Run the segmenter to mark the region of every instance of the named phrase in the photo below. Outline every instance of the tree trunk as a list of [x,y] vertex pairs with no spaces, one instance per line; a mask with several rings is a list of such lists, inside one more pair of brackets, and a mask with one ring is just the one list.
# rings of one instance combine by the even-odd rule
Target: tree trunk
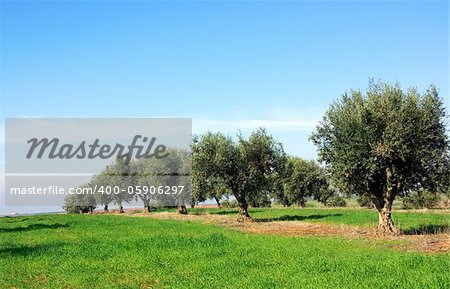
[[321,200],[321,202],[324,206],[328,206],[328,201],[331,197],[333,194],[330,194],[326,196],[321,198],[320,202]]
[[188,214],[188,213],[187,209],[185,205],[182,205],[178,207],[177,213],[185,215]]
[[215,200],[217,204],[218,208],[221,208],[220,200],[216,197],[214,197]]
[[151,209],[149,204],[149,200],[144,200],[143,203],[144,201],[144,206],[143,213],[150,213],[151,211]]
[[119,213],[124,213],[124,210],[122,205],[120,205],[119,208]]
[[383,235],[390,234],[399,234],[399,231],[394,225],[391,214],[391,210],[385,206],[380,210],[378,211],[379,215],[379,223],[377,227],[377,231],[378,233]]
[[109,210],[108,209],[108,205],[106,205],[108,204],[104,205],[104,212],[108,212]]
[[389,166],[386,170],[387,188],[384,194],[383,198],[378,198],[372,200],[378,212],[379,216],[379,223],[377,227],[377,232],[383,235],[390,234],[390,235],[394,234],[395,235],[401,232],[396,228],[392,219],[392,205],[397,192],[397,187],[400,185],[392,183],[393,176],[392,171]]
[[252,203],[252,207],[256,208],[259,207],[260,207],[260,206],[257,201],[258,200],[253,200]]
[[241,221],[252,221],[252,219],[248,212],[248,205],[246,201],[240,201],[239,203],[238,201],[239,207],[239,211],[240,215],[238,220]]
[[305,198],[301,198],[297,201],[297,205],[301,207],[305,207],[306,206],[305,202],[306,203],[304,199]]

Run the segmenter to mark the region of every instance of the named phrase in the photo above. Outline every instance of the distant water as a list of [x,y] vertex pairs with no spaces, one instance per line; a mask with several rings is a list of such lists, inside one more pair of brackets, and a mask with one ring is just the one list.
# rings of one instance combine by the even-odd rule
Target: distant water
[[62,212],[64,211],[61,206],[4,206],[3,202],[5,201],[3,199],[0,205],[0,216],[11,215],[27,215],[31,214],[52,213],[57,213]]

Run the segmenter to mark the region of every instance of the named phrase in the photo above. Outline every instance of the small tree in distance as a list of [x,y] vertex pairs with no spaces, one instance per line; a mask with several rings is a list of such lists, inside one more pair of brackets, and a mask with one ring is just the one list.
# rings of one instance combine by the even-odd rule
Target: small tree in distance
[[306,203],[306,198],[312,195],[312,192],[314,188],[314,178],[313,174],[314,174],[312,167],[313,163],[302,159],[297,157],[290,157],[288,163],[288,175],[285,187],[285,195],[291,204],[297,204],[298,206],[305,207]]
[[422,96],[415,88],[404,92],[398,84],[393,85],[383,82],[375,83],[371,81],[366,94],[356,90],[345,93],[342,98],[331,105],[311,138],[318,148],[319,158],[328,166],[335,184],[343,191],[369,196],[379,214],[378,232],[383,233],[398,233],[391,216],[392,204],[396,196],[405,195],[418,189],[428,189],[433,193],[446,190],[449,185],[450,173],[450,153],[448,138],[445,133],[446,114],[436,89],[433,85]]
[[306,197],[312,197],[326,205],[328,200],[335,192],[330,187],[324,169],[319,166],[315,161],[302,159],[298,157],[289,156],[289,159],[285,179],[285,189],[284,198],[289,201],[287,203],[292,204],[294,203],[302,207],[306,206]]

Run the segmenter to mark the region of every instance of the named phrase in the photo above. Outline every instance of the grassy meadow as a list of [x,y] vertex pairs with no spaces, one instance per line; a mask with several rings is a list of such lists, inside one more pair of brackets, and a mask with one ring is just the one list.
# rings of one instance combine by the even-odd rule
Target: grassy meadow
[[[302,209],[296,208],[256,208],[250,209],[251,215],[259,221],[301,221],[323,223],[338,225],[340,224],[360,226],[365,228],[374,227],[378,224],[378,214],[375,210],[350,208],[324,208],[311,207]],[[449,226],[450,214],[446,214],[442,211],[434,210],[429,212],[396,211],[393,216],[395,224],[401,228],[403,234],[408,234],[439,233],[447,230]],[[238,209],[193,209],[191,213],[198,214],[202,214],[206,213],[223,215],[238,216]]]
[[[450,288],[450,278],[448,271],[450,260],[448,253],[407,252],[382,246],[381,241],[370,242],[366,240],[324,236],[303,236],[295,237],[246,233],[219,226],[193,221],[165,220],[115,215],[61,215],[12,216],[0,218],[0,288]],[[365,209],[324,209],[320,208],[264,209],[255,208],[249,211],[259,221],[281,221],[308,222],[373,226],[377,220],[376,212]],[[425,226],[439,228],[448,225],[448,213],[397,212],[393,217],[403,231],[413,231]],[[230,209],[193,209],[190,214],[217,214],[233,216],[238,211]]]

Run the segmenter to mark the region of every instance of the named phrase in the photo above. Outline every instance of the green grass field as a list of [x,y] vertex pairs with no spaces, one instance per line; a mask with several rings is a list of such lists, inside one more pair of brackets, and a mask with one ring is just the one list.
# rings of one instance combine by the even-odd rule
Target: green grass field
[[[226,228],[193,221],[159,220],[155,219],[109,215],[38,215],[0,219],[0,288],[450,288],[449,268],[450,261],[449,254],[409,252],[386,248],[375,242],[337,237],[292,237],[243,233]],[[375,225],[377,217],[373,211],[361,209],[329,209],[307,208],[303,209],[252,209],[251,214],[256,218],[337,223],[366,226]],[[425,226],[442,226],[448,224],[448,215],[436,213],[406,213],[400,212],[393,215],[402,230],[409,230]],[[218,214],[235,214],[236,210],[208,210]],[[204,213],[204,210],[196,209],[193,213]]]
[[[249,210],[251,215],[258,220],[263,221],[302,221],[323,223],[352,225],[366,227],[376,227],[378,220],[378,215],[376,211],[362,208],[326,208],[310,207],[308,208],[277,208],[273,209],[269,208],[253,208]],[[433,211],[425,213],[421,212],[395,211],[393,214],[395,224],[406,234],[419,233],[437,233],[446,231],[449,227],[450,214],[446,212]],[[202,214],[208,212],[214,214],[238,215],[238,209],[190,209],[194,214]]]

